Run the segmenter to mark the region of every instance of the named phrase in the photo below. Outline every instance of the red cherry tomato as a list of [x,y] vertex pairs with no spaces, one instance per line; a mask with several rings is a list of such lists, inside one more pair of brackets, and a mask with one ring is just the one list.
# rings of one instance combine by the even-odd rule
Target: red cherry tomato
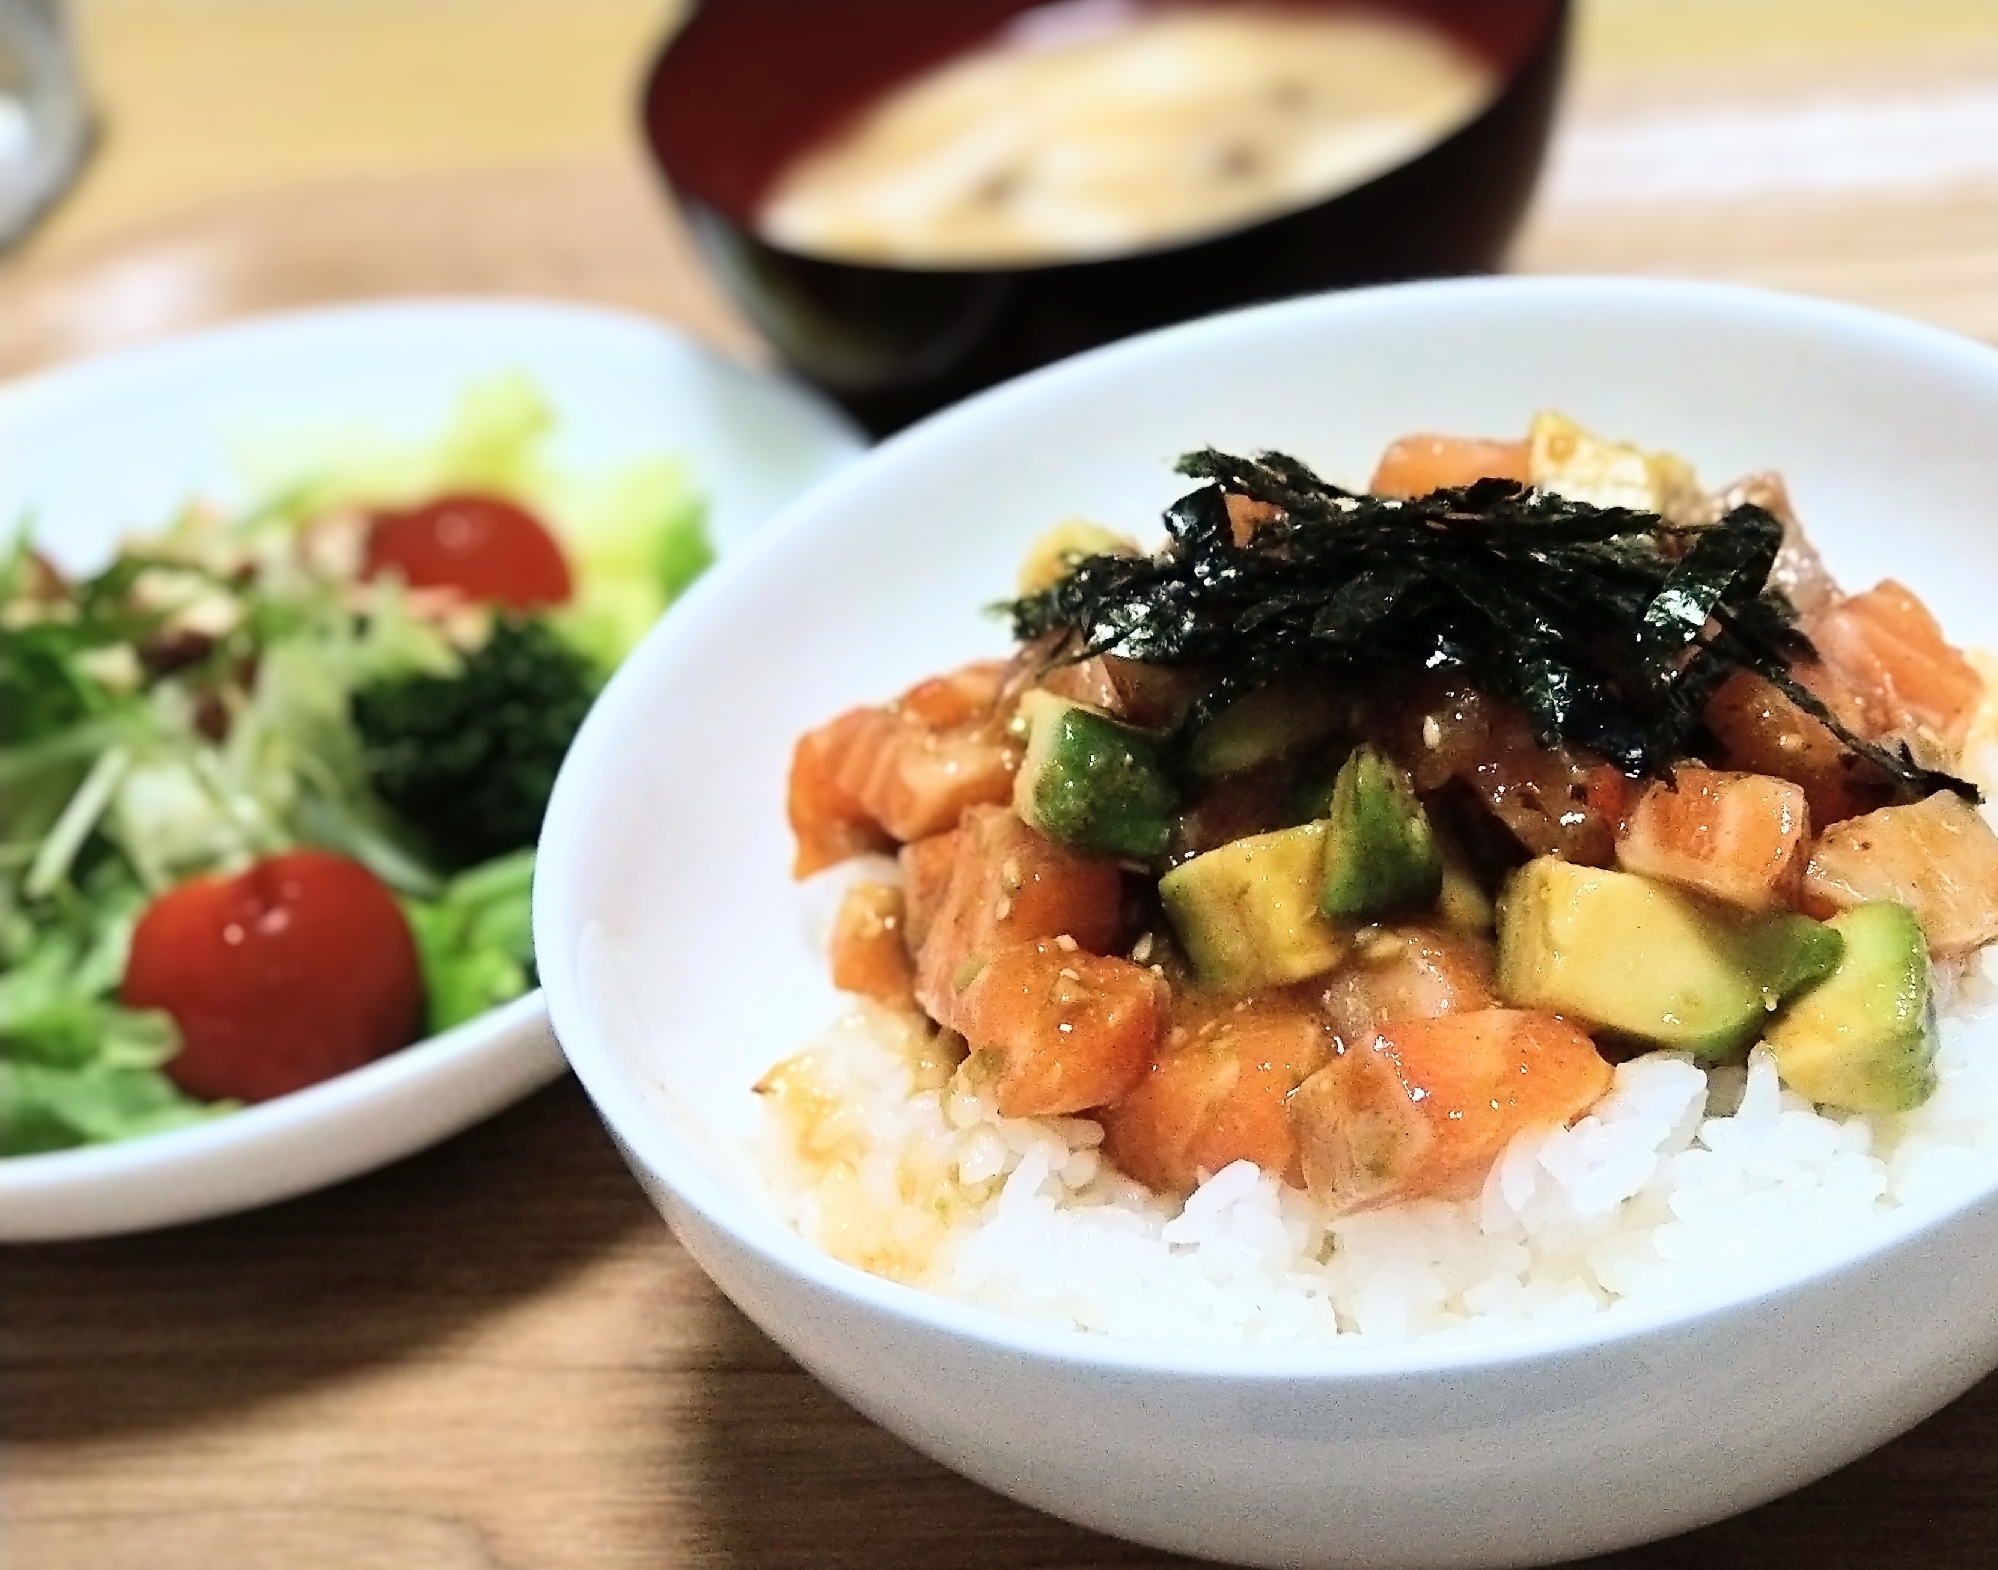
[[173,1016],[183,1037],[183,1048],[164,1070],[181,1088],[198,1097],[262,1101],[330,1078],[411,1042],[423,1021],[424,995],[415,944],[403,914],[384,885],[360,863],[325,852],[304,849],[263,859],[236,877],[200,877],[174,888],[150,904],[137,924],[120,993],[130,1007],[163,1009]]
[[471,599],[526,611],[568,601],[573,587],[569,566],[556,539],[534,515],[511,501],[488,495],[454,493],[406,510],[386,510],[374,515],[363,574],[370,578],[393,568],[413,588],[455,588]]

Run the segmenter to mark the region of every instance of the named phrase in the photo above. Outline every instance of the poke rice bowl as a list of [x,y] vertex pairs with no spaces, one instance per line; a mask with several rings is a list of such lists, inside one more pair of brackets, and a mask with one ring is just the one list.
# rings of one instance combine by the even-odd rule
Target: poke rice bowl
[[[1171,467],[1186,450],[1283,451],[1356,488],[1389,440],[1409,431],[1513,432],[1543,408],[1690,458],[1709,480],[1778,469],[1827,564],[1854,588],[1892,577],[1915,588],[1958,644],[1996,645],[1998,352],[1855,309],[1729,287],[1643,281],[1498,279],[1399,286],[1276,305],[1167,330],[1033,374],[911,429],[810,495],[656,630],[615,677],[568,758],[547,819],[535,896],[537,954],[561,1045],[639,1179],[686,1248],[751,1319],[865,1415],[975,1481],[1082,1525],[1182,1553],[1263,1565],[1473,1566],[1561,1561],[1667,1535],[1746,1509],[1829,1472],[1919,1422],[1998,1364],[1998,1148],[1958,1151],[1947,1178],[1861,1209],[1850,1228],[1796,1227],[1796,1247],[1743,1249],[1691,1291],[1424,1334],[1364,1333],[1321,1339],[1091,1330],[918,1289],[847,1265],[800,1234],[773,1178],[765,1108],[751,1087],[841,1015],[825,962],[826,893],[792,881],[785,781],[796,739],[850,705],[880,701],[930,673],[1008,650],[1008,627],[986,609],[1011,593],[1027,546],[1059,519],[1080,516],[1153,543],[1160,510],[1190,487]],[[1974,1021],[1957,1032],[1961,1051],[1998,1053],[1998,1028]]]

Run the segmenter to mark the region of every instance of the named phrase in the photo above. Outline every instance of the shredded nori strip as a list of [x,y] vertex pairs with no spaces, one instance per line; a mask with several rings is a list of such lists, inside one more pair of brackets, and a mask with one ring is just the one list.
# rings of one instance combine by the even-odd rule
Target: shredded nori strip
[[[1182,742],[1233,701],[1282,679],[1311,675],[1363,688],[1386,677],[1445,674],[1520,707],[1542,745],[1582,747],[1639,776],[1669,778],[1673,764],[1711,745],[1702,712],[1720,684],[1740,669],[1760,674],[1912,797],[1946,789],[1975,802],[1976,786],[1856,736],[1790,674],[1792,664],[1817,657],[1786,596],[1767,582],[1782,539],[1782,523],[1764,508],[1743,504],[1709,527],[1685,528],[1638,510],[1596,507],[1494,478],[1404,502],[1348,493],[1278,452],[1247,459],[1207,450],[1182,457],[1178,472],[1210,482],[1180,498],[1163,515],[1170,542],[1154,556],[1088,556],[1054,586],[1006,606],[1022,642],[1051,637],[1068,660],[1106,653],[1166,666],[1201,666],[1219,673],[1182,726]],[[1224,501],[1227,492],[1275,505],[1283,514],[1237,546]]]

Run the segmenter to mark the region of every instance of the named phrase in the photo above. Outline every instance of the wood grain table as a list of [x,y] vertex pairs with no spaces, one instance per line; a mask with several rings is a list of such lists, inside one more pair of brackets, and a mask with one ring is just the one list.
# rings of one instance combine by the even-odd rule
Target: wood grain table
[[[412,1570],[624,1570],[677,1565],[887,1567],[1147,1565],[1164,1560],[1015,1506],[920,1458],[821,1390],[724,1302],[656,1220],[570,1082],[433,1151],[338,1189],[250,1215],[152,1236],[0,1252],[0,1564],[15,1570],[301,1570],[363,1565]],[[1864,301],[1998,341],[1998,7],[1989,3],[1687,0],[1607,0],[1585,12],[1581,63],[1545,188],[1514,257],[1523,270],[1666,272],[1760,282]],[[0,371],[271,306],[417,290],[537,292],[608,301],[667,316],[741,354],[755,343],[699,276],[648,175],[614,147],[516,169],[451,168],[274,190],[36,252],[0,275]],[[1708,1570],[1837,1570],[1998,1565],[1998,1379],[1881,1451],[1786,1501],[1604,1564]]]

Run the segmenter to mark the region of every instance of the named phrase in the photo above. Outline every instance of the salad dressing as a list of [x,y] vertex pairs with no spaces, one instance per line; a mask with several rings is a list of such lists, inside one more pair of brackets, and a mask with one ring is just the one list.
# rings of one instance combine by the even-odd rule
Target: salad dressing
[[910,265],[976,266],[1077,260],[1171,244],[1309,205],[1377,176],[1449,134],[1489,104],[1498,87],[1496,72],[1441,31],[1382,12],[1274,5],[1150,7],[1112,0],[1083,0],[1030,10],[989,44],[903,83],[790,165],[760,211],[760,229],[778,243],[809,254]]

